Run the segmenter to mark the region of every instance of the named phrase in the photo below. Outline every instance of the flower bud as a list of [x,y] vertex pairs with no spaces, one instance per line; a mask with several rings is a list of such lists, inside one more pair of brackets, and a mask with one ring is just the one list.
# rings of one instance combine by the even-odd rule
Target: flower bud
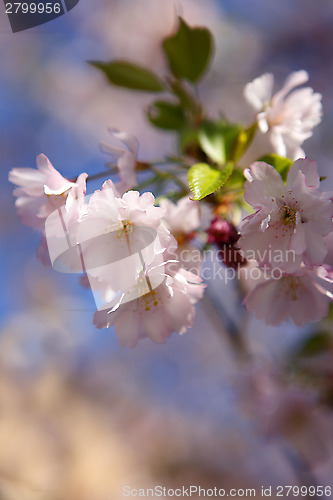
[[226,245],[233,245],[238,241],[239,237],[238,233],[234,225],[226,220],[219,217],[217,217],[212,221],[211,225],[207,231],[208,235],[208,244],[215,244],[220,248]]

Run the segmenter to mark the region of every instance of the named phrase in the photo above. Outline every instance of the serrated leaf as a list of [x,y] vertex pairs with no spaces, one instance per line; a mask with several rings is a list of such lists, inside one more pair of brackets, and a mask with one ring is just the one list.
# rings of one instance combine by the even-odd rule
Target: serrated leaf
[[280,174],[284,182],[287,178],[288,173],[290,168],[293,163],[293,161],[289,158],[284,157],[280,157],[279,155],[273,153],[271,154],[265,155],[261,157],[258,161],[262,161],[268,164],[273,166]]
[[195,27],[193,28],[187,25],[183,19],[179,17],[179,22],[178,31],[163,41],[163,48],[171,70],[176,77],[182,79],[186,79],[194,83],[202,76],[206,69],[210,60],[212,52],[213,44],[212,36],[210,32],[207,28]]
[[138,65],[130,63],[126,61],[116,60],[108,63],[96,61],[90,61],[89,64],[101,70],[112,84],[131,89],[152,92],[160,92],[164,90],[163,84],[156,74]]
[[231,156],[230,154],[232,145],[238,135],[241,127],[237,125],[230,125],[225,122],[214,122],[206,121],[201,125],[198,136],[201,147],[206,154],[212,161],[221,165],[225,164],[229,160]]
[[213,168],[207,164],[203,163],[198,163],[190,168],[188,172],[188,179],[190,188],[193,193],[193,200],[199,200],[213,193],[223,186],[223,185],[231,174],[233,169],[233,164],[229,164],[222,170],[220,170]]
[[150,122],[155,126],[162,129],[171,130],[178,130],[182,128],[185,124],[185,116],[182,107],[178,105],[165,101],[157,101],[147,110],[147,116]]

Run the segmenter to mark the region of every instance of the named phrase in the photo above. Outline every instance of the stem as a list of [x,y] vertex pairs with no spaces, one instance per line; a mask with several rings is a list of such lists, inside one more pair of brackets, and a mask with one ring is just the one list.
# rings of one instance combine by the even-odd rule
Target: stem
[[188,187],[182,180],[178,178],[176,174],[172,172],[164,172],[162,171],[154,165],[151,165],[151,170],[155,172],[156,174],[162,178],[167,179],[171,179],[175,181],[178,185],[178,186],[182,188],[183,190],[188,191]]
[[174,191],[170,191],[166,193],[155,198],[156,203],[159,204],[161,199],[165,199],[166,198],[174,200],[175,202],[179,200],[181,198],[186,195],[187,191],[186,192],[182,191],[177,191],[179,192]]
[[227,332],[230,343],[233,349],[237,359],[240,361],[248,361],[250,357],[250,354],[247,348],[246,344],[244,340],[243,331],[244,321],[241,320],[247,316],[242,317],[240,322],[235,321],[227,311],[220,300],[219,301],[211,291],[209,287],[207,287],[205,294],[206,299],[212,307],[220,322],[222,324],[223,330]]
[[140,183],[135,186],[135,189],[139,191],[144,188],[150,185],[155,183],[156,182],[160,179],[157,175]]
[[187,169],[192,165],[192,164],[183,157],[178,157],[170,155],[167,155],[164,159],[145,162],[146,163],[148,168],[151,166],[166,166],[171,164],[175,164],[182,168]]
[[91,175],[88,176],[87,181],[87,182],[90,181],[96,180],[105,177],[109,177],[117,172],[116,171],[115,169],[111,169],[106,171]]

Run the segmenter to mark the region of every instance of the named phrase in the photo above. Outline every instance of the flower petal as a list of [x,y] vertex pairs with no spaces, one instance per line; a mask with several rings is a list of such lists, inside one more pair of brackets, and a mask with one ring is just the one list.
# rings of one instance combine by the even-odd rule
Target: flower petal
[[274,76],[270,73],[266,73],[261,76],[255,79],[251,82],[246,85],[244,91],[244,95],[247,101],[252,105],[255,110],[260,111],[263,109],[265,103],[269,102],[272,96],[273,87],[274,83]]

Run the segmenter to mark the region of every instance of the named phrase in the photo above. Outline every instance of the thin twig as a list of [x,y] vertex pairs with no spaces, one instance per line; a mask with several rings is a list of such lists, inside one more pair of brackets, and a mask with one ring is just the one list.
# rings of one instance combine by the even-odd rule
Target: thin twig
[[106,171],[91,175],[88,176],[87,181],[87,182],[90,181],[96,180],[105,177],[110,177],[110,176],[115,174],[116,172],[116,170],[113,170],[111,169]]

